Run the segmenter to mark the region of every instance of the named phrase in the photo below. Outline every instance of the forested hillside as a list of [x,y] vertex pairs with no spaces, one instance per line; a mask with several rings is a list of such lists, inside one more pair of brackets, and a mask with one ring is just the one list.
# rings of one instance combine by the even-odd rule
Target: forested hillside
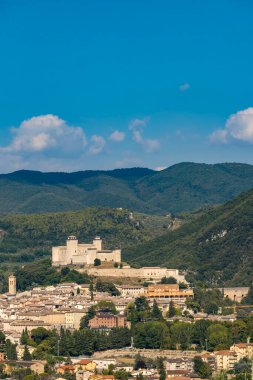
[[159,172],[143,168],[121,169],[109,171],[87,171],[72,173],[44,173],[32,171],[20,171],[9,174],[0,174],[0,213],[40,213],[79,210],[85,207],[121,207],[144,213],[155,214],[175,213],[195,210],[208,205],[221,204],[242,192],[253,188],[253,166],[245,164],[230,163],[213,165],[189,163],[180,163]]
[[244,193],[224,205],[208,210],[200,216],[186,223],[178,230],[169,232],[146,243],[124,250],[123,255],[124,259],[135,265],[160,265],[188,270],[190,271],[190,279],[195,281],[200,280],[212,285],[222,284],[242,286],[243,285],[251,285],[253,277],[253,189],[251,191]]
[[0,257],[1,265],[0,269],[7,268],[13,265],[32,261],[43,256],[51,255],[51,249],[52,245],[64,245],[68,235],[74,234],[82,242],[91,242],[96,235],[101,236],[105,248],[111,248],[132,246],[165,232],[171,221],[170,217],[156,216],[150,216],[142,214],[130,213],[129,211],[121,209],[104,209],[88,208],[81,211],[75,212],[54,213],[42,214],[28,214],[9,215],[0,217]]

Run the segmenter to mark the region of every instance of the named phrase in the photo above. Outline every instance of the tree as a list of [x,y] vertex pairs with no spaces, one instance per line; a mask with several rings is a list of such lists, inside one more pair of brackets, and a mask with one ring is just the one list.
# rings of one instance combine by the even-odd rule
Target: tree
[[207,314],[211,314],[216,315],[218,312],[218,307],[216,303],[213,302],[211,303],[208,305],[207,304],[206,310]]
[[9,339],[6,340],[5,353],[8,360],[17,360],[17,358],[16,345],[11,343]]
[[189,349],[192,343],[193,327],[191,324],[184,322],[177,322],[172,325],[170,329],[171,333],[171,337],[172,341],[176,347],[179,346],[183,350]]
[[91,280],[89,287],[90,294],[91,298],[91,302],[93,300],[94,296],[94,287],[92,282]]
[[109,282],[104,282],[100,279],[98,279],[96,283],[96,290],[99,292],[107,292],[111,294],[112,296],[116,296],[120,295],[120,293],[113,283]]
[[27,345],[28,343],[29,337],[28,333],[27,328],[24,330],[23,330],[21,335],[20,342],[22,345]]
[[161,284],[177,284],[177,280],[173,277],[171,276],[169,277],[163,277],[161,280]]
[[64,276],[68,275],[70,271],[70,268],[69,267],[65,267],[61,269],[61,275]]
[[228,380],[228,376],[226,371],[224,370],[223,370],[219,371],[219,372],[215,374],[216,375],[211,378],[214,380]]
[[135,356],[134,369],[134,370],[143,369],[143,368],[147,368],[147,366],[144,358],[140,356],[142,355],[138,354]]
[[101,264],[101,260],[97,258],[95,258],[94,262],[94,266],[100,266]]
[[203,361],[201,357],[197,356],[194,359],[194,372],[200,376],[202,378],[210,378],[212,374],[212,370],[209,364]]
[[127,380],[129,376],[127,371],[125,369],[121,369],[118,371],[114,372],[114,375],[116,379],[123,380]]
[[176,309],[173,302],[174,301],[170,301],[168,313],[167,314],[168,318],[172,318],[172,317],[176,316]]
[[38,346],[43,340],[44,340],[50,336],[50,332],[43,327],[39,327],[37,328],[32,330],[31,332],[31,336],[32,338]]
[[252,364],[250,359],[246,357],[241,359],[240,359],[238,363],[236,363],[234,367],[234,371],[236,375],[236,380],[250,380],[251,378]]
[[208,327],[207,332],[208,345],[211,350],[214,350],[225,349],[229,348],[232,342],[231,339],[229,330],[225,325],[217,323],[214,323]]
[[25,361],[29,361],[32,360],[32,357],[27,347],[28,346],[25,346],[23,355],[22,359]]
[[166,372],[164,368],[162,369],[161,370],[159,374],[159,380],[165,380],[166,378]]
[[149,311],[150,309],[148,301],[146,298],[147,297],[142,296],[141,297],[137,297],[135,300],[135,303],[136,309],[138,312],[145,311]]
[[117,314],[117,311],[115,305],[112,301],[108,301],[100,300],[95,307],[96,309],[103,312],[110,312],[114,314]]
[[158,301],[154,300],[153,305],[151,312],[151,315],[152,319],[157,320],[162,320],[163,318],[162,313],[157,304],[157,302]]
[[213,323],[209,320],[200,319],[195,322],[193,326],[193,342],[198,344],[202,349],[206,348],[206,342],[208,335],[207,331],[209,326]]
[[89,321],[93,318],[95,317],[96,313],[95,306],[91,306],[88,310],[87,314],[82,317],[80,323],[80,329],[87,328],[89,324]]
[[140,348],[155,349],[165,348],[169,332],[168,328],[165,323],[158,321],[152,321],[154,322],[137,323],[134,330],[134,344],[136,348]]

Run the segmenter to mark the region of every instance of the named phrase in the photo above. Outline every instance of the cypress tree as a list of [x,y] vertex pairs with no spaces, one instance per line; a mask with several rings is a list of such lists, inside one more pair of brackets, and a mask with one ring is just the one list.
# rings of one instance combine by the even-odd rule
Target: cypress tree
[[25,361],[29,361],[32,360],[32,357],[26,345],[25,347],[22,359]]
[[161,310],[159,308],[156,300],[154,300],[153,305],[151,312],[152,319],[157,320],[161,320],[163,319]]

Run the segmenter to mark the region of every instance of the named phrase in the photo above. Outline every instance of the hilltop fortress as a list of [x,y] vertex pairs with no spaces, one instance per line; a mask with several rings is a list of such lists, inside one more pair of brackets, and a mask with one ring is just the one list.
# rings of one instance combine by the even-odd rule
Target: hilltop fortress
[[57,267],[70,265],[74,265],[78,266],[83,265],[94,265],[94,260],[98,259],[102,262],[112,262],[121,263],[121,249],[109,250],[102,250],[102,240],[100,237],[96,237],[91,244],[79,244],[77,238],[74,236],[68,236],[65,246],[57,246],[52,248],[52,265]]
[[[111,267],[107,268],[98,266],[94,266],[95,259],[99,259],[103,263],[121,263],[121,249],[109,250],[102,250],[102,240],[100,237],[96,237],[91,244],[79,244],[77,238],[74,236],[68,236],[65,246],[57,246],[52,248],[52,266],[59,267],[71,265],[76,266],[79,272],[85,272],[89,275],[101,277],[131,278],[147,280],[157,282],[163,277],[174,277],[179,282],[186,282],[184,274],[180,274],[178,269],[170,269],[158,267],[152,267],[132,268],[128,265],[121,266],[117,268]],[[85,266],[85,268],[80,268],[80,266]]]

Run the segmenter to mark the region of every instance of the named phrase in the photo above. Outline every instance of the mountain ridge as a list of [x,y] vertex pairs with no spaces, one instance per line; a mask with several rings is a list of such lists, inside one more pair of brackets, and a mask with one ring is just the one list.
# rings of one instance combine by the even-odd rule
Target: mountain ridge
[[177,213],[196,210],[209,205],[221,204],[242,192],[253,188],[253,165],[238,163],[203,164],[184,162],[169,167],[159,172],[146,168],[137,168],[117,169],[105,171],[95,171],[89,170],[70,173],[58,172],[51,172],[45,173],[38,171],[21,170],[12,173],[0,174],[0,214],[13,213],[34,213],[57,212],[83,209],[85,207],[96,207],[125,208],[144,213],[155,214]]
[[239,196],[223,205],[209,209],[198,217],[184,224],[177,230],[168,232],[161,236],[144,243],[123,251],[124,260],[129,261],[130,264],[139,265],[160,265],[170,267],[175,267],[189,272],[189,281],[203,281],[211,286],[223,285],[230,286],[236,286],[251,285],[253,276],[253,189],[240,195]]

